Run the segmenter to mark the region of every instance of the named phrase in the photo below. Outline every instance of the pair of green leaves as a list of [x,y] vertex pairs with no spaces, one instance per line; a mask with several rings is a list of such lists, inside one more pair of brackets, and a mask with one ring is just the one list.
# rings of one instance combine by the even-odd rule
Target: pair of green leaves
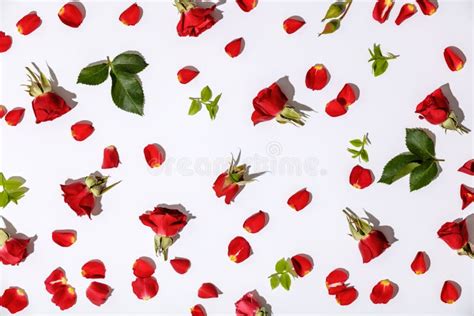
[[5,178],[4,174],[0,172],[0,186],[4,190],[0,192],[0,207],[4,208],[11,202],[17,204],[19,199],[23,197],[28,190],[28,188],[22,186],[25,182],[24,178],[14,176],[7,179]]
[[141,82],[137,74],[144,70],[148,65],[140,54],[132,52],[126,52],[116,56],[111,62],[109,58],[105,61],[93,64],[81,70],[77,82],[88,85],[98,85],[104,82],[110,75],[112,82],[111,94],[114,103],[121,109],[128,112],[140,115],[144,115],[144,103],[145,99]]
[[191,104],[188,113],[190,115],[194,115],[201,111],[202,107],[205,106],[210,116],[211,120],[215,120],[219,107],[218,103],[220,99],[222,94],[220,94],[212,101],[213,92],[208,85],[201,90],[200,97],[194,98],[190,96]]
[[389,64],[388,60],[395,59],[400,56],[390,53],[389,52],[387,56],[384,56],[381,50],[380,45],[374,44],[373,50],[369,49],[369,54],[370,52],[371,57],[368,62],[372,62],[372,70],[375,77],[382,75],[387,69],[389,65]]
[[338,1],[331,4],[328,9],[325,16],[322,20],[322,22],[329,20],[326,24],[323,30],[319,35],[333,33],[339,29],[342,20],[347,13],[352,3],[352,0],[346,0],[344,1]]
[[293,265],[291,263],[289,259],[281,258],[275,265],[276,273],[269,276],[271,288],[274,289],[281,285],[285,290],[289,291],[291,286],[292,281],[292,277],[294,277],[295,273],[293,269]]
[[362,160],[367,163],[369,160],[368,152],[365,148],[365,146],[370,144],[370,141],[368,137],[368,134],[365,134],[362,139],[356,139],[350,140],[350,144],[356,148],[350,148],[346,149],[352,154],[352,158],[359,158],[359,161]]
[[437,159],[435,155],[435,146],[433,141],[423,129],[406,129],[406,146],[409,151],[396,156],[388,162],[384,168],[382,176],[379,181],[380,183],[391,184],[410,173],[410,191],[414,191],[424,187],[431,183],[439,173],[438,162],[443,160]]

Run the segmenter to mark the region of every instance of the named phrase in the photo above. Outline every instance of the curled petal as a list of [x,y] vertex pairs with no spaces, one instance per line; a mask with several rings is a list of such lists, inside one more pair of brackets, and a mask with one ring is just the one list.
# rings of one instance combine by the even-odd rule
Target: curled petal
[[236,263],[240,263],[246,260],[251,254],[251,247],[247,240],[244,238],[240,236],[236,237],[232,240],[231,241],[228,246],[228,255],[230,260]]
[[299,30],[306,22],[301,18],[299,17],[290,17],[283,22],[283,27],[286,33],[288,34],[292,34]]
[[129,26],[133,26],[137,24],[140,20],[142,15],[142,11],[141,7],[136,4],[138,3],[134,3],[124,11],[120,14],[119,20],[125,25]]
[[76,4],[72,2],[66,4],[59,10],[58,15],[59,19],[66,25],[71,26],[69,27],[75,28],[79,27],[83,21],[84,17],[83,14]]
[[427,256],[425,252],[421,251],[419,251],[416,255],[411,265],[411,268],[414,273],[418,275],[424,274],[428,269]]
[[352,170],[350,174],[349,181],[352,186],[358,189],[363,189],[371,185],[374,181],[372,173],[370,169],[366,169],[360,166],[361,165],[356,165]]
[[292,257],[291,258],[291,262],[296,273],[299,277],[303,277],[312,271],[313,267],[313,263],[311,259],[308,255],[303,254],[299,254]]
[[392,9],[394,4],[392,0],[377,0],[372,13],[374,19],[380,23],[384,23],[388,18],[391,10]]
[[24,116],[25,109],[21,107],[18,107],[11,110],[6,114],[5,119],[8,125],[13,126],[15,126],[19,124],[22,120]]
[[346,83],[338,94],[337,99],[341,104],[347,107],[353,104],[357,99],[356,92],[353,87],[352,84],[348,84]]
[[118,166],[120,162],[119,155],[116,147],[112,145],[107,147],[106,147],[103,152],[103,156],[102,169],[107,169],[114,168],[118,167]]
[[139,258],[134,262],[133,267],[133,273],[136,277],[143,278],[151,277],[154,273],[156,268],[154,263],[152,259],[145,257],[141,257],[143,258]]
[[442,288],[440,297],[443,302],[448,304],[452,304],[458,300],[460,296],[460,288],[459,286],[456,282],[448,280],[446,281],[445,281]]
[[165,158],[164,152],[162,151],[161,147],[156,144],[148,144],[144,149],[144,153],[147,164],[152,168],[156,168],[160,167],[163,162],[164,162]]
[[86,263],[82,266],[81,273],[83,277],[90,279],[98,279],[105,278],[106,269],[104,264],[102,261],[95,259],[96,260],[91,260]]
[[16,25],[17,29],[20,34],[27,35],[31,33],[37,29],[41,24],[42,23],[41,18],[35,13],[37,12],[33,12],[26,15],[18,21]]
[[[11,48],[12,44],[12,37],[8,35],[7,36],[4,32],[0,31],[0,53],[3,53],[7,51]],[[4,117],[0,115],[0,119],[2,117]]]
[[72,245],[76,242],[77,238],[77,236],[76,231],[70,230],[54,230],[52,234],[52,238],[55,243],[62,247],[68,247]]
[[185,67],[181,69],[180,69],[177,74],[178,80],[181,84],[186,84],[193,80],[199,73],[199,71],[193,68],[189,67]]
[[306,75],[306,77],[305,81],[307,88],[311,89],[312,90],[321,90],[326,86],[329,81],[329,75],[327,70],[325,66],[321,64],[317,64],[309,69]]
[[260,211],[256,213],[247,218],[243,224],[243,228],[250,233],[256,233],[258,232],[266,226],[268,219],[268,214],[262,211]]
[[86,295],[90,302],[94,304],[95,305],[100,306],[105,303],[110,296],[112,292],[112,288],[108,285],[103,283],[93,281],[90,285],[89,285],[86,291]]
[[241,9],[245,12],[249,12],[255,8],[257,6],[258,0],[236,0],[236,2]]
[[474,175],[474,159],[467,161],[463,166],[458,169],[459,172],[462,172],[469,175]]
[[357,299],[358,295],[358,291],[353,287],[348,287],[343,290],[337,293],[336,295],[336,299],[337,303],[343,306],[346,306],[351,304]]
[[132,288],[134,293],[137,297],[138,298],[142,300],[148,300],[152,298],[157,295],[159,288],[159,286],[157,280],[153,277],[149,277],[145,278],[136,278],[136,280],[132,282]]
[[219,295],[220,294],[218,289],[214,284],[210,283],[203,283],[199,289],[198,290],[198,297],[201,298],[206,299],[213,298],[217,298]]
[[407,19],[414,15],[417,11],[417,10],[414,4],[408,3],[407,3],[402,6],[398,15],[395,21],[396,25],[400,25],[402,23]]
[[462,210],[463,210],[469,206],[474,200],[474,189],[471,188],[463,184],[462,184],[460,188],[460,196],[462,200]]
[[464,66],[465,60],[463,55],[461,51],[455,47],[447,47],[444,51],[444,57],[446,62],[448,66],[451,71],[457,71],[461,70]]
[[192,316],[207,316],[207,313],[203,306],[199,304],[198,304],[194,306],[190,309],[191,315]]
[[171,260],[170,259],[170,263],[173,268],[177,273],[181,274],[185,274],[189,269],[191,265],[191,263],[189,259],[183,258],[175,258]]
[[389,302],[394,296],[394,286],[392,282],[388,280],[383,280],[379,282],[373,287],[370,297],[371,301],[375,304],[385,304]]
[[77,295],[75,290],[72,286],[65,284],[67,285],[61,285],[53,294],[51,301],[62,310],[65,310],[70,308],[76,304],[77,299]]
[[67,284],[68,282],[64,270],[60,268],[56,268],[56,269],[52,271],[50,275],[48,276],[44,282],[46,289],[50,294],[54,294],[59,288]]
[[435,3],[431,0],[416,0],[417,3],[422,11],[424,15],[432,15],[437,11],[437,7]]
[[94,128],[91,122],[78,122],[71,126],[71,133],[73,137],[76,141],[82,141],[86,139],[94,132]]
[[0,297],[0,305],[8,310],[12,315],[24,309],[28,306],[28,297],[26,293],[23,289],[16,287],[10,287],[6,289]]
[[304,188],[294,194],[288,199],[287,204],[292,208],[297,211],[299,211],[305,208],[310,202],[312,197],[311,193]]
[[228,43],[225,47],[225,51],[229,56],[233,58],[238,56],[239,55],[240,55],[243,50],[244,44],[244,39],[242,38],[238,38]]

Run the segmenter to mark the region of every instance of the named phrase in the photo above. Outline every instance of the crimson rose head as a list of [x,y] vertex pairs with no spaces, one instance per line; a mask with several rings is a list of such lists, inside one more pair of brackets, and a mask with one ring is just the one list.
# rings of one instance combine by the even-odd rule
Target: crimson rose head
[[141,221],[144,225],[149,227],[158,235],[166,237],[173,237],[177,235],[186,225],[188,220],[187,215],[176,209],[171,209],[163,207],[155,207],[153,211],[148,211],[139,217]]
[[217,22],[213,15],[216,8],[216,4],[208,8],[203,8],[199,7],[193,2],[189,0],[175,0],[175,5],[180,13],[180,19],[177,25],[177,31],[179,36],[184,37],[184,36],[197,37],[205,31],[209,29]]

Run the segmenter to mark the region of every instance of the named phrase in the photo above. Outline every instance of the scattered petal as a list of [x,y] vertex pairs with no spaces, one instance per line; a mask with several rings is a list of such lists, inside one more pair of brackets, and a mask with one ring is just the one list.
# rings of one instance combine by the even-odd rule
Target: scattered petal
[[312,271],[313,267],[313,263],[309,256],[308,256],[304,254],[301,254],[291,257],[291,262],[296,273],[299,277],[303,277]]
[[125,25],[129,26],[133,26],[137,24],[140,20],[142,15],[142,11],[141,7],[136,4],[138,3],[134,3],[124,11],[120,14],[119,20]]
[[83,277],[90,279],[100,279],[105,278],[106,269],[104,264],[102,261],[95,259],[96,260],[91,260],[86,263],[82,266],[81,273]]
[[348,287],[343,290],[337,293],[336,295],[336,299],[337,303],[343,306],[349,305],[355,301],[357,299],[358,295],[358,291],[353,287]]
[[472,160],[467,161],[462,167],[457,170],[460,172],[462,172],[469,175],[474,175],[474,159],[470,159]]
[[11,48],[12,44],[12,40],[11,36],[5,34],[4,32],[0,31],[0,53],[3,53],[7,51]]
[[185,274],[189,269],[191,265],[191,261],[185,258],[175,258],[171,260],[170,259],[170,263],[173,268],[177,273],[181,274]]
[[417,11],[417,10],[414,4],[408,3],[407,3],[402,6],[398,15],[395,21],[396,25],[400,25],[402,23],[407,19],[414,15]]
[[48,293],[53,294],[61,287],[65,285],[67,285],[68,281],[65,274],[64,270],[60,268],[56,268],[56,269],[52,271],[50,275],[48,276],[44,282],[46,289]]
[[8,125],[13,126],[15,126],[19,124],[22,120],[24,116],[25,109],[20,107],[18,107],[11,110],[6,114],[5,119]]
[[377,0],[372,13],[374,19],[380,23],[384,23],[388,18],[391,10],[393,8],[394,2],[391,0]]
[[192,316],[207,316],[207,312],[206,311],[202,305],[199,304],[194,306],[190,309],[191,315]]
[[461,70],[464,66],[465,61],[464,56],[460,50],[455,47],[450,46],[452,47],[447,47],[444,51],[444,57],[446,62],[448,66],[451,71],[457,71]]
[[458,300],[460,296],[459,286],[456,282],[448,280],[444,282],[441,292],[441,296],[440,297],[443,302],[448,304],[452,304]]
[[165,159],[164,153],[160,147],[156,144],[148,144],[144,149],[144,153],[146,161],[151,168],[157,168],[161,166]]
[[51,301],[62,310],[65,310],[70,308],[76,304],[77,299],[77,295],[75,290],[72,286],[65,284],[67,285],[62,285],[57,288],[53,294]]
[[73,138],[77,141],[82,141],[88,138],[94,131],[95,130],[92,124],[92,123],[83,121],[85,122],[78,122],[71,126],[71,133]]
[[336,99],[331,101],[326,105],[325,111],[329,116],[333,117],[337,117],[345,114],[346,112],[347,114],[347,108],[339,103]]
[[159,286],[157,280],[153,277],[148,277],[146,278],[138,278],[134,281],[132,282],[132,286],[134,294],[140,299],[143,300],[148,300],[152,298],[157,295],[159,288]]
[[257,5],[258,4],[258,0],[236,0],[236,2],[241,9],[245,12],[249,12],[254,9]]
[[244,238],[240,236],[236,237],[232,240],[231,241],[228,246],[228,255],[230,260],[236,263],[240,263],[246,260],[251,254],[251,247],[247,240]]
[[199,73],[199,71],[193,68],[189,67],[185,67],[181,69],[180,69],[177,74],[178,80],[181,84],[186,84],[193,80]]
[[326,278],[326,286],[330,295],[334,295],[347,288],[345,284],[349,277],[349,275],[346,270],[342,269],[343,268],[339,268],[334,270],[330,273],[328,275]]
[[416,255],[411,265],[411,268],[414,273],[418,275],[424,274],[428,269],[427,256],[425,252],[421,251],[419,251]]
[[119,155],[116,147],[112,145],[107,147],[106,147],[103,152],[103,156],[102,169],[104,169],[117,168],[120,162]]
[[52,234],[52,240],[57,244],[62,247],[68,247],[72,245],[76,242],[77,238],[76,232],[72,230],[54,230]]
[[304,188],[294,194],[288,199],[287,204],[296,211],[299,211],[303,209],[310,203],[312,196],[310,192],[305,188]]
[[110,296],[112,292],[112,288],[108,285],[103,283],[97,282],[93,281],[95,282],[91,282],[86,291],[86,295],[90,302],[94,304],[95,305],[100,306],[105,303]]
[[283,27],[286,33],[288,34],[292,34],[299,30],[306,22],[300,17],[290,17],[283,22]]
[[152,259],[145,257],[141,257],[136,260],[133,265],[133,274],[137,277],[142,278],[146,278],[150,277],[154,274],[156,267],[155,269],[155,264]]
[[6,107],[4,105],[0,105],[0,119],[1,119],[6,115],[8,111]]
[[256,213],[247,218],[243,224],[243,227],[247,232],[252,233],[256,233],[263,229],[266,225],[268,220],[268,214],[262,211],[260,211]]
[[429,16],[434,14],[437,10],[437,5],[431,0],[416,0],[417,3],[422,11],[424,15],[428,15]]
[[386,279],[379,282],[374,286],[370,295],[370,297],[371,301],[375,304],[387,304],[394,296],[394,286],[392,282]]
[[35,13],[37,12],[33,12],[26,15],[18,21],[16,25],[19,33],[24,35],[28,35],[34,31],[40,26],[42,22],[40,17]]
[[23,289],[16,287],[10,287],[6,289],[0,297],[0,305],[8,310],[12,315],[24,309],[28,306],[28,298],[26,293]]
[[474,200],[474,189],[471,188],[463,184],[462,184],[460,188],[460,196],[462,200],[462,210],[463,210],[469,206]]
[[203,299],[216,298],[219,296],[219,291],[215,285],[211,283],[203,283],[199,289],[198,292],[198,297]]
[[76,4],[73,2],[71,2],[66,4],[59,10],[58,15],[59,18],[64,24],[73,28],[78,28],[82,23],[84,18],[83,14]]
[[329,80],[329,76],[328,72],[326,68],[323,64],[316,64],[316,65],[310,68],[307,73],[306,76],[305,82],[307,87],[308,88],[312,90],[321,90],[328,84]]
[[362,167],[358,165],[354,167],[353,168],[350,174],[349,181],[352,186],[357,189],[363,189],[369,186],[373,183],[374,179],[372,173],[370,169],[366,169]]
[[244,40],[243,38],[239,38],[232,41],[225,46],[225,51],[229,56],[233,58],[239,56],[243,50],[244,44]]

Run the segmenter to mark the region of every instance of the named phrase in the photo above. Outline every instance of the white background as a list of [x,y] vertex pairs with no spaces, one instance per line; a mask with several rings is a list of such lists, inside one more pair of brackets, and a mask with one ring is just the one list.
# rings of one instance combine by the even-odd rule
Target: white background
[[[404,314],[473,315],[473,285],[472,260],[459,256],[435,235],[442,223],[470,215],[474,207],[460,211],[459,184],[473,185],[471,177],[455,171],[472,156],[472,135],[445,134],[442,129],[420,120],[414,112],[417,103],[438,87],[448,82],[466,117],[464,125],[473,129],[472,90],[472,3],[468,1],[440,1],[439,11],[431,18],[420,13],[398,27],[393,22],[403,1],[398,1],[389,21],[381,25],[371,18],[373,1],[356,1],[336,34],[317,38],[328,2],[262,0],[252,13],[243,13],[232,0],[218,7],[225,17],[199,38],[178,38],[175,28],[179,16],[170,1],[140,1],[145,14],[137,27],[124,27],[117,18],[130,3],[121,1],[83,1],[88,15],[78,30],[63,25],[56,15],[63,1],[0,1],[0,29],[14,36],[13,49],[0,56],[1,69],[0,102],[10,108],[21,106],[28,108],[23,122],[15,128],[1,122],[1,170],[8,176],[24,176],[30,190],[18,206],[10,205],[1,212],[21,233],[37,237],[34,252],[20,266],[2,266],[0,287],[19,286],[27,291],[31,305],[22,313],[34,315],[59,313],[42,284],[50,272],[60,265],[79,294],[77,305],[63,314],[95,314],[104,313],[185,315],[193,304],[202,303],[210,315],[234,313],[234,302],[247,292],[256,289],[271,305],[275,315],[315,314]],[[349,171],[357,163],[346,151],[348,140],[370,133],[370,167],[378,179],[386,161],[404,150],[405,127],[428,127],[436,136],[437,155],[444,160],[439,178],[427,188],[409,194],[407,178],[390,186],[375,184],[363,191],[353,189],[348,182]],[[140,256],[153,257],[153,233],[138,220],[139,215],[160,203],[181,204],[194,215],[169,254],[190,258],[193,264],[187,275],[178,275],[161,258],[156,260],[160,294],[148,302],[138,300],[131,291],[132,263]],[[141,51],[150,65],[141,75],[146,97],[144,118],[121,111],[112,104],[109,81],[95,88],[74,83],[82,67],[128,50]],[[123,182],[103,197],[103,213],[92,219],[80,218],[63,202],[59,185],[69,178],[78,178],[100,169],[103,148],[112,144],[118,148],[122,163],[118,169],[103,172]],[[35,125],[30,98],[20,85],[26,82],[25,68],[31,61],[46,69],[46,62],[53,68],[62,86],[76,94],[78,105],[69,113],[56,121]],[[273,122],[251,125],[252,100],[258,91],[286,75],[296,90],[294,99],[315,109],[305,127],[283,126]],[[392,226],[398,240],[381,257],[363,265],[356,243],[351,238],[341,209],[348,206],[361,215],[364,209],[376,216],[384,226]],[[243,161],[253,164],[252,172],[271,171],[247,186],[230,207],[215,196],[211,185],[231,155],[241,149]],[[316,264],[312,273],[294,282],[291,291],[271,290],[267,278],[278,259],[300,253],[310,254]],[[107,303],[98,309],[84,295],[89,281],[80,276],[80,266],[90,259],[102,259],[108,268],[105,282],[115,289]],[[338,305],[323,285],[327,273],[340,266],[350,271],[350,281],[359,291],[359,299],[346,308]],[[216,121],[211,122],[206,111],[188,117],[189,96],[196,96],[207,83],[216,92],[224,93]],[[335,96],[347,81],[360,88],[360,98],[344,117],[330,118],[324,112],[324,105]],[[368,50],[375,43],[381,43],[382,49],[399,55],[383,76],[375,79],[371,73]],[[368,298],[372,288],[379,280],[387,278],[399,285],[399,293],[387,306],[373,305]],[[305,72],[316,63],[324,63],[332,76],[329,84],[321,93],[308,90],[304,84]],[[239,266],[227,260],[227,243],[238,234],[248,239],[255,253]],[[158,143],[166,149],[167,159],[161,170],[150,171],[141,152],[148,143]],[[453,74],[447,67],[442,56],[445,47],[453,45],[462,49],[468,60],[464,70]],[[43,19],[42,27],[27,37],[17,35],[14,23],[34,9]],[[270,213],[270,225],[254,236],[242,230],[243,220],[260,209]],[[297,214],[285,204],[288,196],[305,186],[314,194],[311,205]],[[442,283],[450,278],[462,285],[462,296],[455,305],[446,305],[439,300]],[[81,120],[92,120],[97,131],[81,144],[70,136],[70,125]],[[50,238],[54,229],[77,229],[79,241],[70,248],[57,247]],[[419,249],[428,252],[432,266],[424,276],[417,276],[409,269],[412,260]],[[196,292],[202,282],[213,282],[224,292],[218,299],[200,300]],[[290,37],[282,30],[282,21],[293,15],[303,16],[308,24]],[[226,43],[243,35],[247,44],[242,55],[232,60],[223,52]],[[202,72],[187,86],[176,81],[177,70],[191,64]],[[307,168],[284,169],[287,162]]]

